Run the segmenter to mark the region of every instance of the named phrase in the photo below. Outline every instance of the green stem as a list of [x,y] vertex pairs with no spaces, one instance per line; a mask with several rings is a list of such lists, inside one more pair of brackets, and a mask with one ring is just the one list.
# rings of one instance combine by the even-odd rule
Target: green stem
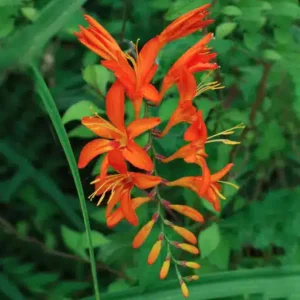
[[100,296],[97,278],[96,265],[93,247],[92,243],[91,230],[87,209],[86,202],[82,186],[81,181],[73,151],[69,141],[67,133],[64,127],[58,110],[51,94],[38,68],[34,64],[32,68],[37,89],[38,94],[39,94],[44,105],[55,129],[63,149],[68,161],[69,165],[75,184],[80,203],[82,213],[89,247],[89,252],[91,268],[92,273],[95,296],[95,300],[100,300]]

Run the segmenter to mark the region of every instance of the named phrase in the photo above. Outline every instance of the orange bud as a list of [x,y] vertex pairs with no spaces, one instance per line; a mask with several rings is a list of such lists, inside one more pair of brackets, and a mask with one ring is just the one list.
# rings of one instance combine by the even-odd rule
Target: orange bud
[[156,220],[154,219],[152,219],[142,227],[135,237],[132,243],[133,248],[138,248],[144,243],[152,229],[154,224]]
[[196,244],[197,243],[197,239],[195,235],[190,231],[187,229],[186,228],[173,225],[172,224],[171,228],[175,231],[186,240],[192,244]]
[[192,245],[184,243],[175,243],[175,246],[181,249],[191,253],[194,254],[199,254],[199,249],[196,247]]
[[170,208],[188,217],[197,222],[203,223],[204,221],[204,219],[201,213],[200,213],[196,210],[188,206],[184,205],[169,205]]
[[183,280],[181,280],[180,283],[182,293],[185,298],[187,298],[189,296],[189,292],[187,286]]
[[185,280],[190,281],[194,281],[199,279],[199,276],[197,275],[193,275],[185,277]]
[[183,266],[195,269],[199,269],[201,267],[198,263],[194,262],[187,262],[185,261],[181,263],[182,266],[183,264]]
[[163,264],[161,269],[160,272],[160,279],[163,279],[161,280],[165,279],[168,274],[170,266],[170,259],[171,258],[167,257]]
[[149,254],[148,259],[148,264],[151,265],[157,260],[158,256],[160,253],[162,245],[162,239],[159,239],[153,246]]

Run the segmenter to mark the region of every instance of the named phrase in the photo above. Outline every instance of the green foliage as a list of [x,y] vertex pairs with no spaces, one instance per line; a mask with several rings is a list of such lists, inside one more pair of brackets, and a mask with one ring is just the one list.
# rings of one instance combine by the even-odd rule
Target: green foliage
[[[194,272],[201,277],[198,281],[189,285],[190,299],[200,300],[277,299],[299,299],[300,261],[299,233],[300,219],[299,161],[300,75],[300,8],[297,0],[240,1],[168,0],[150,1],[104,0],[100,1],[40,0],[35,1],[1,0],[0,5],[1,74],[0,79],[1,108],[0,119],[0,191],[0,240],[1,246],[0,299],[95,299],[88,252],[89,247],[94,253],[93,275],[99,279],[102,299],[182,299],[178,286],[175,269],[171,268],[167,279],[161,283],[159,279],[159,271],[166,254],[165,248],[154,266],[147,266],[147,256],[160,231],[160,227],[155,227],[145,244],[139,250],[132,250],[131,242],[138,229],[133,228],[124,221],[111,230],[106,227],[105,204],[98,207],[83,195],[81,183],[87,195],[92,192],[91,181],[98,175],[102,157],[81,171],[81,181],[78,174],[75,160],[86,143],[96,135],[80,124],[81,118],[96,113],[105,118],[105,94],[115,77],[99,63],[99,57],[81,45],[73,34],[79,25],[87,26],[82,13],[91,14],[107,28],[126,51],[133,51],[129,41],[140,39],[139,48],[150,38],[158,34],[168,23],[184,13],[208,2],[212,3],[211,16],[216,22],[203,31],[168,44],[160,53],[157,60],[159,68],[154,80],[155,87],[159,88],[163,77],[176,59],[208,32],[213,32],[216,38],[209,44],[218,55],[217,62],[222,67],[210,75],[210,79],[220,81],[226,88],[199,95],[195,101],[197,108],[202,110],[210,136],[243,122],[247,128],[234,134],[233,139],[243,142],[236,146],[207,144],[208,165],[214,173],[231,160],[236,164],[227,180],[240,186],[239,190],[223,185],[222,192],[227,199],[221,201],[221,210],[218,214],[208,202],[198,198],[196,194],[185,188],[162,188],[162,196],[173,203],[191,205],[205,216],[206,224],[196,225],[185,218],[169,216],[174,223],[183,224],[196,234],[201,252],[197,260],[202,267]],[[184,176],[199,175],[199,168],[178,159],[168,164],[156,163],[160,175],[170,180]],[[155,147],[160,154],[167,156],[186,143],[181,138],[187,126],[181,124],[174,127],[166,137],[154,140]],[[159,108],[151,107],[151,114],[163,119],[159,129],[163,128],[178,103],[178,93],[175,85],[168,92]],[[152,217],[155,207],[150,203],[137,209],[141,226]],[[91,221],[88,240],[81,216],[80,203],[83,207],[86,223],[88,214]],[[126,102],[126,123],[134,119],[131,102]],[[31,77],[29,66],[38,61],[45,83],[38,71]],[[147,144],[149,134],[144,134],[135,141],[143,147]],[[190,260],[192,256],[178,251],[181,260]],[[72,166],[70,170],[61,147],[61,142]],[[36,88],[40,92],[41,98],[32,91]],[[198,83],[203,79],[202,74],[197,74]],[[71,139],[72,151],[67,137]],[[142,195],[133,190],[135,196]]]

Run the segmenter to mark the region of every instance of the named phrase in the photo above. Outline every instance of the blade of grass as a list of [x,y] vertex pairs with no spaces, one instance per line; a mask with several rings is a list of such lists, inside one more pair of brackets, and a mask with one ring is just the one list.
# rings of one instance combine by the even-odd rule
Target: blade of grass
[[40,96],[45,107],[50,117],[59,139],[68,161],[69,165],[75,184],[80,202],[86,232],[88,240],[90,261],[93,280],[95,296],[95,300],[100,300],[100,296],[98,284],[95,259],[92,242],[90,225],[85,198],[82,186],[80,177],[74,155],[68,138],[67,133],[64,127],[59,113],[55,103],[47,86],[38,68],[34,64],[32,68],[36,85],[37,91]]

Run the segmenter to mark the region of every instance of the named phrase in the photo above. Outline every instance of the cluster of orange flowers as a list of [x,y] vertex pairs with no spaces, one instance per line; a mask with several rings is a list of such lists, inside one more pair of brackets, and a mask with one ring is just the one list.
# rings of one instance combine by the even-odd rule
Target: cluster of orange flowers
[[[158,68],[156,60],[159,51],[168,43],[191,34],[214,21],[207,18],[209,5],[205,5],[183,15],[170,24],[163,32],[150,40],[139,51],[136,44],[134,56],[124,53],[112,36],[90,16],[84,16],[89,24],[88,28],[80,27],[80,31],[76,33],[79,41],[102,58],[102,65],[113,72],[116,78],[106,96],[106,111],[109,122],[98,115],[82,118],[82,124],[99,136],[84,147],[79,158],[78,167],[83,168],[94,158],[105,153],[99,175],[92,183],[96,185],[90,200],[99,195],[98,206],[103,200],[108,198],[106,212],[107,227],[112,227],[125,219],[134,226],[138,226],[137,208],[150,200],[159,202],[158,210],[149,222],[140,229],[133,241],[133,248],[139,248],[147,238],[156,222],[160,220],[164,226],[169,226],[189,243],[171,241],[164,232],[161,232],[148,257],[148,263],[153,265],[161,251],[163,243],[167,244],[167,255],[160,272],[160,278],[164,279],[168,273],[171,261],[174,263],[180,283],[183,295],[188,297],[188,291],[185,282],[197,279],[196,274],[183,278],[178,271],[178,265],[197,269],[200,265],[194,262],[178,261],[172,256],[171,247],[176,247],[194,254],[198,254],[197,240],[194,234],[186,228],[177,226],[165,219],[161,211],[163,208],[176,211],[200,223],[204,222],[202,215],[192,207],[170,203],[160,197],[158,187],[159,185],[187,187],[211,203],[216,211],[220,210],[219,198],[225,198],[221,193],[220,183],[228,183],[221,180],[233,166],[231,162],[218,172],[211,174],[206,162],[207,156],[204,145],[213,142],[222,142],[226,144],[238,143],[225,139],[212,139],[217,136],[232,134],[240,125],[210,137],[207,134],[207,129],[202,116],[202,112],[193,105],[193,99],[203,92],[221,88],[218,82],[201,83],[197,84],[193,73],[214,70],[219,66],[212,61],[216,56],[207,45],[214,35],[209,33],[182,55],[173,65],[164,78],[159,92],[151,82]],[[175,84],[179,92],[179,103],[162,132],[153,129],[160,124],[160,118],[147,116],[140,119],[141,108],[144,99],[157,106],[162,100],[166,91]],[[185,162],[196,164],[202,169],[202,175],[185,177],[169,182],[158,175],[155,166],[155,160],[159,159],[165,163],[181,157]],[[167,158],[157,155],[152,143],[152,138],[163,138],[172,127],[183,122],[190,124],[184,135],[184,140],[188,143]],[[125,95],[131,100],[136,118],[128,125],[124,123],[125,103]],[[150,131],[149,147],[142,148],[133,140],[146,131]],[[145,197],[131,198],[131,191],[134,186],[142,190],[154,189]],[[142,171],[139,172],[129,172],[127,162]],[[118,173],[112,175],[107,175],[110,166]]]

